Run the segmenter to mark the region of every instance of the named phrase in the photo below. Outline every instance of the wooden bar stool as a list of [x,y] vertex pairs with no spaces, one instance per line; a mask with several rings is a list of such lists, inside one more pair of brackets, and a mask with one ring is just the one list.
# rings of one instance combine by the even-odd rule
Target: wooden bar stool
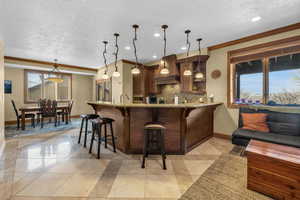
[[[98,145],[97,158],[100,159],[100,147],[103,140],[105,144],[105,148],[107,148],[107,141],[109,138],[112,142],[113,147],[113,151],[116,152],[115,141],[114,133],[112,124],[114,121],[113,119],[109,118],[103,118],[99,117],[99,118],[91,120],[92,122],[92,135],[91,140],[89,153],[93,152],[92,151],[93,146],[93,142],[95,139],[98,140]],[[110,135],[107,135],[107,125],[111,126],[110,127]],[[104,135],[102,138],[102,126],[104,126]]]
[[143,153],[142,168],[145,168],[145,158],[148,157],[149,152],[152,151],[156,151],[157,153],[159,150],[162,157],[163,165],[163,169],[166,170],[166,162],[165,164],[166,157],[164,139],[164,132],[166,128],[165,128],[161,122],[148,122],[150,123],[146,123],[144,127],[144,144]]
[[81,126],[78,140],[78,144],[80,144],[81,137],[82,133],[82,130],[85,122],[85,128],[84,143],[84,147],[86,147],[86,144],[88,132],[88,121],[91,120],[99,118],[99,115],[95,114],[85,114],[80,116],[82,120],[81,122]]

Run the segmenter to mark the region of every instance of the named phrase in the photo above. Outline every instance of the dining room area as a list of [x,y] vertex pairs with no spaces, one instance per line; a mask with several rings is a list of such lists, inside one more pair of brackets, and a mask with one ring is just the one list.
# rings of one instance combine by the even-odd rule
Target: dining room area
[[[56,60],[52,63],[38,63],[28,60],[17,60],[14,58],[7,58],[5,64],[5,111],[5,137],[8,138],[48,133],[58,131],[73,129],[80,126],[79,118],[81,113],[90,112],[91,109],[85,105],[85,101],[91,100],[93,96],[92,91],[93,86],[93,71],[89,71],[84,73],[75,68],[69,68],[65,66],[59,66]],[[80,90],[78,84],[90,89],[88,90]],[[32,64],[40,66],[33,69],[31,67]]]

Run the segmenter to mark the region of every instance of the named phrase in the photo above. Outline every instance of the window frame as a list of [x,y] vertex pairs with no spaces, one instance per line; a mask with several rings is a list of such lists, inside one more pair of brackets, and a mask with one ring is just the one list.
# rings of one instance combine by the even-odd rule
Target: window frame
[[234,101],[236,95],[235,90],[236,92],[236,87],[235,82],[236,84],[235,76],[236,68],[236,64],[243,62],[246,62],[256,60],[261,60],[263,65],[263,89],[262,93],[263,97],[263,102],[261,103],[265,106],[268,101],[269,97],[269,60],[276,56],[282,56],[291,54],[300,53],[300,36],[296,36],[287,38],[270,42],[252,46],[240,49],[229,51],[227,53],[227,85],[227,106],[230,108],[237,108],[249,105],[236,104]]
[[[45,74],[49,75],[54,73],[52,73],[48,71],[37,70],[29,69],[24,69],[24,103],[27,104],[31,104],[38,103],[38,101],[30,100],[28,98],[28,73],[37,73],[45,75]],[[58,95],[58,83],[55,83],[55,100],[62,103],[65,102],[70,102],[68,101],[72,100],[72,74],[68,73],[64,73],[60,72],[61,73],[56,73],[54,74],[60,75],[66,76],[70,77],[70,81],[69,86],[70,90],[68,95],[70,99],[66,99],[62,100],[61,99],[57,99]],[[42,81],[41,94],[42,92],[41,98],[45,98],[44,79]]]

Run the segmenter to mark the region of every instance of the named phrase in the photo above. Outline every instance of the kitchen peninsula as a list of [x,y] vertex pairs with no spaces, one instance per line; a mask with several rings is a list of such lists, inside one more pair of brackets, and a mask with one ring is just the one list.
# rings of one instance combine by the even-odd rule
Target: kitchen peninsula
[[115,119],[114,126],[115,134],[117,137],[117,148],[124,153],[142,153],[143,143],[143,128],[145,123],[152,121],[159,121],[164,123],[166,128],[165,137],[165,142],[166,152],[169,154],[185,154],[200,144],[213,136],[213,128],[214,110],[222,103],[206,103],[168,104],[116,104],[107,102],[95,101],[88,102],[88,104],[93,107],[96,113],[103,117],[107,117]]

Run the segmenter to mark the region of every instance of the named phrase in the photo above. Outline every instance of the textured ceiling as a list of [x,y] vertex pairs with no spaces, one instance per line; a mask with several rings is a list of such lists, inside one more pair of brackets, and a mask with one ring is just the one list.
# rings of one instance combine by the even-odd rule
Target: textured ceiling
[[[5,55],[47,61],[52,61],[56,57],[60,63],[91,67],[98,67],[104,65],[101,52],[103,48],[101,40],[109,40],[109,62],[113,62],[113,33],[119,32],[120,53],[119,58],[124,59],[134,60],[133,50],[125,50],[124,47],[128,45],[132,47],[131,42],[133,35],[132,24],[139,24],[138,37],[138,56],[141,63],[156,60],[152,57],[155,53],[159,59],[162,55],[162,38],[152,37],[155,32],[161,32],[160,24],[168,24],[167,36],[168,40],[167,54],[182,53],[181,47],[184,46],[185,40],[184,29],[191,29],[192,49],[197,49],[195,38],[203,37],[203,47],[231,40],[298,22],[300,18],[300,0],[180,0],[63,0],[0,0],[0,38],[4,38],[5,44]],[[250,22],[254,16],[261,16],[261,20],[257,22]]]

